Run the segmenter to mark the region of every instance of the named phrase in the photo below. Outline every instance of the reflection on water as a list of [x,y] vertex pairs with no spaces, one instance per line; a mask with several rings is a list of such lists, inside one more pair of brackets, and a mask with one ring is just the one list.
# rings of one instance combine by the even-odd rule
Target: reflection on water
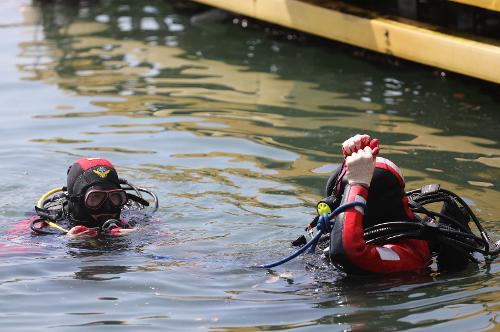
[[[347,75],[334,70],[324,75],[324,69],[331,65],[330,58],[312,59],[314,50],[306,49],[300,60],[314,60],[318,65],[304,65],[312,71],[302,80],[288,79],[293,69],[287,69],[282,76],[274,70],[264,71],[254,69],[270,63],[293,68],[292,59],[286,58],[287,48],[296,47],[279,40],[265,39],[255,33],[243,34],[229,24],[215,24],[214,33],[210,34],[211,25],[207,23],[187,29],[189,18],[171,12],[167,4],[158,3],[154,6],[108,3],[85,9],[61,8],[57,5],[45,6],[43,13],[44,32],[52,39],[21,44],[23,56],[41,48],[47,61],[20,66],[29,79],[42,80],[83,96],[99,96],[101,100],[90,100],[98,111],[78,110],[62,111],[42,117],[95,117],[124,115],[142,119],[140,123],[101,125],[106,134],[153,135],[168,132],[185,132],[199,136],[242,138],[260,145],[295,152],[295,156],[285,157],[271,149],[266,156],[288,161],[286,169],[280,169],[272,176],[286,179],[314,175],[310,172],[332,162],[339,163],[338,144],[352,132],[367,131],[382,138],[386,152],[391,154],[419,184],[423,181],[442,181],[453,189],[465,190],[464,186],[482,184],[486,187],[497,187],[499,149],[496,128],[485,123],[498,123],[498,116],[492,108],[472,104],[460,90],[444,96],[447,100],[442,101],[432,89],[425,89],[420,83],[406,82],[401,79],[380,77],[375,70],[366,76],[362,68],[354,68]],[[77,149],[83,151],[115,152],[147,154],[162,152],[151,149],[133,149],[127,146],[99,146],[97,138]],[[432,151],[439,151],[442,162],[453,166],[436,165]],[[221,40],[228,32],[247,39],[242,42],[237,39]],[[200,151],[185,152],[175,157],[189,159]],[[80,133],[85,137],[95,137],[103,131]],[[250,163],[258,162],[253,155],[242,154]],[[209,148],[211,154],[228,153]],[[202,43],[195,40],[203,30]],[[338,61],[346,61],[344,55],[337,55]],[[489,191],[488,195],[499,198],[495,191]],[[46,142],[58,138],[37,138]]]
[[[464,196],[483,219],[500,220],[495,204],[499,199],[500,151],[498,102],[467,81],[436,78],[431,70],[407,64],[390,65],[354,56],[344,47],[198,7],[183,1],[103,1],[84,2],[25,2],[21,16],[14,21],[0,14],[0,38],[9,67],[0,75],[7,107],[3,110],[2,137],[9,142],[0,147],[5,198],[0,203],[0,220],[6,223],[22,218],[43,191],[63,183],[66,167],[79,156],[105,156],[113,161],[121,175],[158,193],[161,205],[157,218],[129,239],[100,245],[98,249],[52,237],[39,239],[24,235],[1,236],[1,242],[28,248],[22,255],[7,252],[0,278],[4,293],[24,300],[12,306],[6,299],[0,301],[7,327],[19,326],[22,315],[32,314],[36,321],[49,310],[33,311],[41,305],[33,290],[47,299],[66,298],[54,307],[62,314],[51,314],[43,324],[53,327],[115,325],[220,331],[316,328],[323,324],[329,330],[399,330],[417,327],[452,328],[463,330],[492,328],[498,307],[498,262],[452,275],[399,276],[385,280],[347,280],[320,259],[300,258],[275,271],[256,271],[245,267],[273,260],[289,252],[289,240],[296,237],[313,215],[312,207],[321,194],[327,175],[343,161],[339,153],[341,141],[354,133],[365,132],[382,140],[382,152],[403,168],[410,189],[434,181]],[[10,0],[1,5],[4,13],[18,12],[19,4]],[[490,222],[486,228],[498,232],[498,224]],[[22,320],[24,330],[36,327]]]

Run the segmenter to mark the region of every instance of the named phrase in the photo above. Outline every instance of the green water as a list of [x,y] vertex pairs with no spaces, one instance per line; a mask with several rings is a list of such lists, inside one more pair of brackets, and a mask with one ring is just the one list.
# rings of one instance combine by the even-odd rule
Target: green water
[[499,308],[499,260],[489,265],[479,264],[459,273],[384,277],[359,280],[345,277],[317,257],[302,257],[272,271],[254,270],[247,266],[273,261],[291,252],[289,241],[296,238],[314,215],[314,203],[322,197],[325,179],[341,161],[340,146],[345,138],[362,131],[380,139],[383,154],[401,167],[410,189],[435,181],[466,198],[492,235],[499,233],[500,165],[500,115],[498,89],[428,68],[377,57],[344,46],[230,16],[211,15],[166,1],[74,1],[36,2],[11,0],[0,2],[0,96],[2,101],[0,129],[0,178],[2,185],[0,220],[5,230],[32,212],[36,200],[49,189],[64,184],[67,166],[82,156],[110,158],[122,176],[157,193],[160,200],[160,212],[137,235],[99,247],[58,238],[2,233],[0,272],[0,315],[5,331],[52,330],[182,330],[241,331],[286,330],[317,331],[434,330],[453,329],[457,331],[495,330]]

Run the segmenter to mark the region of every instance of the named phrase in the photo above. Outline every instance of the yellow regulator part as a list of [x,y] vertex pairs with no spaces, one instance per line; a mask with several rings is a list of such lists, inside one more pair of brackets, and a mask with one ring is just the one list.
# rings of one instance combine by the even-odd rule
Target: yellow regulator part
[[330,214],[332,212],[330,208],[327,203],[326,203],[322,201],[317,204],[317,211],[320,216],[326,213],[326,214]]
[[43,202],[51,195],[60,191],[63,191],[63,187],[58,187],[51,190],[50,190],[43,195],[39,200],[36,205],[39,208],[43,208]]
[[[52,189],[45,193],[39,200],[36,205],[37,208],[39,208],[43,209],[43,204],[46,199],[55,193],[63,191],[64,187],[58,187],[53,189]],[[66,233],[69,231],[56,223],[47,219],[44,219],[43,222],[44,222],[49,226],[60,230]]]
[[45,219],[46,220],[43,220],[48,226],[58,229],[66,233],[67,233],[70,231],[66,229],[56,223]]

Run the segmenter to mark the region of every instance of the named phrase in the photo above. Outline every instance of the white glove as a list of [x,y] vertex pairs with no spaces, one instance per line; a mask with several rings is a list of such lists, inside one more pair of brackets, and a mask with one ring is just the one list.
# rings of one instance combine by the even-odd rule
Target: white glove
[[344,157],[350,156],[353,153],[359,150],[359,149],[363,149],[366,146],[368,146],[371,140],[370,136],[365,134],[361,135],[359,134],[354,135],[356,136],[351,137],[342,143],[342,150]]
[[370,183],[373,176],[375,165],[375,159],[372,154],[372,150],[368,145],[363,149],[361,149],[353,153],[349,156],[345,160],[347,168],[346,176],[349,184],[359,184],[369,188]]

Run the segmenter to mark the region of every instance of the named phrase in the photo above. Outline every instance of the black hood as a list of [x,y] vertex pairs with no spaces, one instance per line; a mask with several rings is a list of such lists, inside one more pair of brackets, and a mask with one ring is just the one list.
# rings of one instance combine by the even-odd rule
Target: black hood
[[[99,158],[84,158],[77,161],[69,167],[67,174],[67,189],[69,196],[68,210],[70,219],[75,222],[88,223],[93,223],[94,221],[90,213],[91,211],[85,207],[84,202],[84,196],[87,190],[91,187],[98,187],[101,189],[116,189],[120,188],[120,184],[118,175],[112,164],[108,160]],[[120,212],[121,209],[110,209],[109,205],[105,204],[97,211],[92,211],[94,213],[113,213]]]
[[[388,159],[377,157],[376,164],[370,185],[367,202],[367,211],[363,219],[363,227],[367,228],[384,222],[401,221],[412,219],[412,214],[408,207],[404,189],[404,180],[398,167]],[[334,195],[340,198],[344,191],[347,181],[341,166],[332,174],[327,183],[326,190],[326,197]],[[339,177],[342,177],[339,182]]]

